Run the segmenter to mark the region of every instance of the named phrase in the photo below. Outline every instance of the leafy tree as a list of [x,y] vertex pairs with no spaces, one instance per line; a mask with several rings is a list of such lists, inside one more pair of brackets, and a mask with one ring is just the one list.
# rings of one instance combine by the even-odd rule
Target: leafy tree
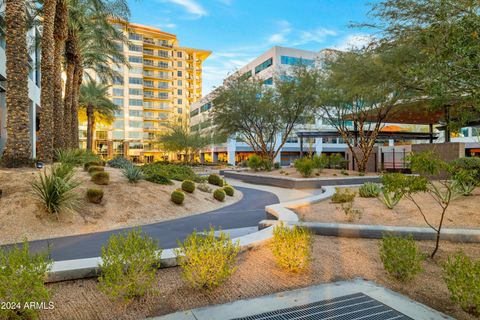
[[203,136],[198,132],[191,132],[186,124],[178,124],[170,126],[169,132],[159,137],[159,142],[165,150],[173,152],[177,152],[184,155],[184,161],[187,162],[191,161],[193,157],[192,156],[198,152],[202,148],[209,144],[210,141],[207,137]]

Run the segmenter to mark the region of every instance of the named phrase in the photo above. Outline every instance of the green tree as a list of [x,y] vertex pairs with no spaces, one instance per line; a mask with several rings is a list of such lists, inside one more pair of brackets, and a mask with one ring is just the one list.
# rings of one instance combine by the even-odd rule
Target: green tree
[[210,143],[210,139],[206,136],[202,136],[199,132],[191,132],[186,124],[177,124],[169,127],[169,132],[160,136],[158,142],[162,145],[163,149],[167,151],[176,152],[184,155],[184,161],[189,162],[193,159],[193,155],[195,155],[202,148],[206,146]]
[[80,89],[80,96],[79,103],[80,107],[85,109],[87,117],[87,150],[92,150],[93,140],[93,133],[95,126],[95,117],[97,116],[109,122],[112,122],[114,118],[114,112],[119,108],[113,103],[112,103],[108,96],[109,85],[104,85],[93,80],[91,80],[82,85]]

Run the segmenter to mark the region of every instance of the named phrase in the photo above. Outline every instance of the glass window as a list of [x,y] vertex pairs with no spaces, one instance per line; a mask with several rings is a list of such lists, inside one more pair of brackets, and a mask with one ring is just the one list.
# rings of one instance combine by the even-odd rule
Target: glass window
[[182,71],[177,71],[177,75],[178,77],[182,77]]
[[286,56],[281,56],[281,64],[290,65],[294,65],[303,64],[309,66],[313,65],[314,64],[314,60],[310,59],[305,59],[296,57]]
[[129,126],[133,128],[141,128],[143,124],[143,121],[139,121],[131,120],[129,122]]
[[141,99],[129,99],[129,105],[132,106],[143,106],[143,100]]
[[190,112],[190,117],[193,117],[199,114],[199,108],[195,109]]
[[122,98],[113,98],[112,101],[115,105],[122,107],[123,107],[124,103],[124,99]]
[[129,88],[129,94],[132,95],[143,95],[143,91],[142,89],[134,88]]
[[112,83],[115,85],[123,85],[123,77],[119,76],[113,76]]
[[129,39],[132,40],[142,40],[142,36],[139,34],[134,33],[130,32],[129,35]]
[[273,65],[273,60],[274,59],[270,58],[267,60],[255,67],[255,74],[257,74]]
[[177,56],[178,58],[182,58],[182,52],[177,52]]
[[114,112],[114,116],[118,118],[122,118],[124,115],[124,114],[123,110],[115,110]]
[[182,114],[183,113],[183,109],[181,108],[177,108],[177,112],[178,114]]
[[265,80],[264,79],[263,84],[268,85],[272,85],[273,83],[273,78],[269,78]]
[[[142,136],[142,132],[134,131],[129,131],[128,133],[128,137],[132,139],[140,139]],[[131,146],[130,147],[131,149]]]
[[182,86],[182,80],[178,80],[177,82],[177,86]]
[[129,83],[132,84],[141,84],[143,83],[143,79],[141,78],[133,77],[129,77]]
[[124,127],[124,120],[115,120],[113,124],[113,127],[116,129],[123,129]]
[[130,73],[135,74],[143,74],[143,68],[131,68],[129,71]]
[[182,61],[178,61],[177,64],[178,67],[182,67]]
[[178,99],[177,102],[177,104],[180,104],[178,105],[182,104],[182,99]]
[[129,50],[131,51],[138,52],[142,52],[142,48],[143,50],[142,46],[130,44],[129,46]]
[[252,76],[252,72],[251,70],[247,72],[240,76],[240,80],[244,80],[248,79]]
[[141,63],[143,62],[143,58],[140,56],[129,56],[129,62],[136,63]]
[[142,117],[143,115],[143,111],[141,110],[129,110],[129,116],[136,117]]
[[114,138],[112,139],[124,139],[124,131],[113,131],[112,137]]
[[[124,91],[122,87],[121,89],[119,88],[113,88],[112,93],[113,96],[122,96],[124,95]],[[122,104],[123,106],[123,103]]]
[[210,102],[208,103],[207,103],[201,106],[200,109],[201,112],[204,112],[210,109],[211,107],[211,102]]
[[178,95],[182,95],[182,89],[178,89],[177,92]]

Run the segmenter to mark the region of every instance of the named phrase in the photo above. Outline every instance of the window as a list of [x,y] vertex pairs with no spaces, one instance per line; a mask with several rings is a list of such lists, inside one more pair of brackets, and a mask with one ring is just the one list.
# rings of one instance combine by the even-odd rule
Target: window
[[273,83],[273,78],[271,78],[273,77],[269,78],[263,81],[263,84],[266,85],[272,85]]
[[[124,95],[124,91],[122,87],[122,89],[118,88],[113,88],[112,93],[113,96],[122,96]],[[122,104],[123,106],[123,103]]]
[[207,103],[203,105],[200,107],[200,111],[202,112],[209,111],[207,110],[211,109],[211,102]]
[[177,71],[177,75],[178,77],[182,77],[182,71]]
[[182,89],[178,89],[177,92],[178,95],[182,95]]
[[115,120],[113,124],[113,127],[116,129],[123,129],[124,127],[124,120]]
[[141,84],[143,83],[143,79],[142,78],[134,77],[129,77],[129,83],[132,84]]
[[177,99],[177,104],[181,105],[182,103],[182,99]]
[[129,116],[134,117],[142,117],[143,115],[143,111],[141,110],[129,110]]
[[240,80],[244,80],[248,79],[252,76],[252,72],[251,70],[247,72],[246,72],[242,75],[240,76]]
[[158,95],[160,99],[168,99],[168,93],[162,92],[161,91]]
[[273,62],[273,60],[274,59],[270,58],[269,59],[265,61],[259,65],[255,67],[255,74],[257,74],[271,66],[272,66]]
[[123,85],[123,77],[119,76],[113,76],[112,81],[113,84],[116,85]]
[[182,108],[177,108],[177,112],[178,114],[182,114],[183,112]]
[[143,124],[143,121],[138,121],[130,120],[129,123],[129,127],[136,128],[141,128]]
[[[124,131],[113,131],[112,137],[114,138],[112,139],[124,139]],[[123,144],[122,145],[123,147]]]
[[160,50],[158,52],[158,56],[163,57],[169,57],[169,53],[168,51]]
[[[128,132],[128,138],[135,139],[141,139],[142,133],[143,132],[139,132],[132,131]],[[130,147],[131,148],[132,148],[131,144]]]
[[129,62],[136,63],[141,63],[143,62],[143,58],[140,56],[129,56]]
[[130,32],[129,35],[129,39],[132,40],[142,40],[142,36],[139,34],[134,33]]
[[122,107],[123,107],[124,103],[124,99],[122,98],[113,98],[112,101],[115,105]]
[[129,99],[129,105],[132,106],[143,106],[143,100],[141,99]]
[[143,94],[143,90],[141,89],[133,88],[129,88],[129,94],[132,95],[141,95]]
[[131,51],[138,52],[142,52],[142,48],[143,50],[142,46],[136,45],[131,44],[130,46],[129,44],[129,50]]
[[158,88],[168,89],[169,85],[168,87],[168,82],[159,82],[158,84]]
[[290,65],[294,65],[303,64],[309,66],[310,66],[314,64],[314,60],[310,59],[306,59],[295,57],[285,56],[281,56],[281,64]]
[[143,68],[131,68],[129,71],[130,73],[135,74],[143,74]]
[[178,58],[182,58],[182,52],[177,52],[177,56]]
[[177,80],[177,86],[182,86],[182,80]]
[[122,118],[124,115],[123,110],[115,110],[114,112],[114,116],[117,118]]
[[182,67],[182,61],[178,61],[177,63],[177,67]]
[[190,117],[193,117],[199,114],[199,109],[197,108],[198,109],[194,109],[194,110],[190,112]]
[[[129,144],[129,149],[143,149],[143,144],[139,142],[133,142]],[[130,137],[130,133],[135,133],[133,132],[130,132],[129,135]],[[138,132],[134,132],[136,133],[140,133]]]

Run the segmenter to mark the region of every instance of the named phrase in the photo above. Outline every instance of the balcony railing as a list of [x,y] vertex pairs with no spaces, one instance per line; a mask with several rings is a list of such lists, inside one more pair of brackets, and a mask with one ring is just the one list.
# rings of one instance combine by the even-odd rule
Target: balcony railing
[[157,99],[168,100],[169,98],[169,96],[167,95],[156,95],[152,94],[144,93],[144,98]]

